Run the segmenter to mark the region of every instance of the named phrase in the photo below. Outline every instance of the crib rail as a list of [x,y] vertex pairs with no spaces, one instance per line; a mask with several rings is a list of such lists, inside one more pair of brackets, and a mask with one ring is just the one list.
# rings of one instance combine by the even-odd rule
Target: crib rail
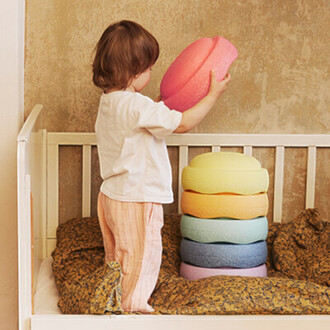
[[[45,249],[45,233],[46,213],[45,211],[46,205],[44,197],[46,193],[45,184],[46,162],[44,157],[46,144],[42,130],[42,105],[36,105],[28,118],[24,124],[17,138],[17,187],[18,233],[18,280],[19,288],[18,293],[19,317],[18,321],[20,329],[28,329],[29,323],[29,317],[33,310],[33,289],[36,284],[36,278]],[[38,173],[38,176],[33,174]]]
[[[243,147],[243,154],[253,155],[254,148],[261,147],[270,147],[275,148],[274,181],[273,222],[281,222],[282,214],[285,150],[290,147],[299,148],[307,148],[307,159],[305,203],[306,208],[314,208],[317,148],[325,148],[330,146],[330,135],[318,134],[303,135],[301,134],[199,134],[173,134],[166,139],[167,146],[179,148],[178,179],[178,200],[180,200],[182,195],[181,174],[184,167],[188,165],[189,147],[210,147],[213,152],[218,152],[224,147]],[[47,231],[48,245],[47,250],[51,251],[54,247],[59,214],[59,146],[82,146],[82,217],[88,217],[91,213],[91,163],[92,147],[96,145],[96,137],[94,133],[67,133],[47,132],[47,162],[48,166],[47,173]],[[181,212],[180,202],[178,204],[178,212]]]

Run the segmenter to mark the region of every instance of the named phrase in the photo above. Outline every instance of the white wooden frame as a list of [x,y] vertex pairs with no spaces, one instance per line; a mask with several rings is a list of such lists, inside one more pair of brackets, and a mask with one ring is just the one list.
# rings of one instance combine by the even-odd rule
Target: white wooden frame
[[[56,239],[56,229],[58,225],[58,189],[59,185],[58,164],[58,151],[60,145],[79,145],[83,147],[82,196],[82,213],[84,217],[91,214],[91,149],[96,143],[95,133],[52,133],[42,129],[42,105],[36,105],[24,125],[18,137],[18,211],[19,253],[19,306],[20,330],[59,329],[63,330],[112,329],[163,329],[232,329],[311,329],[328,329],[330,322],[330,315],[295,316],[262,315],[250,316],[243,315],[235,316],[176,316],[172,315],[164,316],[142,315],[134,316],[120,315],[116,316],[74,315],[43,315],[33,314],[32,293],[35,287],[35,279],[41,261],[53,250]],[[253,155],[253,147],[276,147],[274,198],[274,221],[280,222],[282,211],[284,156],[286,147],[301,147],[308,148],[305,207],[314,207],[317,148],[330,148],[330,135],[267,134],[174,134],[167,139],[167,145],[179,147],[179,159],[178,170],[180,183],[182,170],[188,163],[189,146],[210,146],[214,152],[220,151],[221,147],[242,147],[245,154]],[[179,199],[183,191],[179,184]]]

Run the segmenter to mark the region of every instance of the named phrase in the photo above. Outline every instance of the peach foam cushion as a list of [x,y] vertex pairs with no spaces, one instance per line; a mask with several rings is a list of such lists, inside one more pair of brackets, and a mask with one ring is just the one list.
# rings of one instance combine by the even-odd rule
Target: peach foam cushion
[[212,38],[202,38],[197,40],[184,49],[169,67],[164,76],[161,83],[160,88],[162,99],[167,106],[171,109],[183,112],[194,105],[204,97],[208,93],[210,82],[210,71],[214,70],[218,81],[222,80],[227,72],[230,66],[236,58],[238,53],[235,47],[227,40],[220,36]]
[[269,175],[266,169],[262,168],[258,160],[251,156],[239,153],[231,152],[207,152],[199,155],[193,158],[188,166],[183,169],[182,176],[182,185],[184,190],[191,190],[197,192],[206,194],[229,193],[247,195],[256,194],[267,191],[269,183]]
[[182,213],[191,215],[200,218],[208,218],[206,219],[224,217],[243,220],[246,219],[250,219],[266,215],[268,211],[268,198],[267,193],[263,193],[252,195],[220,194],[202,194],[190,191],[184,191],[181,200],[181,205]]
[[203,278],[214,276],[222,275],[235,276],[244,276],[263,277],[267,277],[267,269],[265,264],[256,267],[250,268],[234,268],[230,267],[210,268],[200,267],[192,265],[182,262],[180,269],[180,276],[188,280],[197,280]]
[[187,238],[196,242],[205,243],[214,243],[218,242],[240,244],[248,244],[263,240],[266,240],[268,232],[268,222],[266,217],[260,217],[248,220],[235,220],[227,218],[203,219],[186,215],[182,215],[180,223],[180,229],[182,237]]

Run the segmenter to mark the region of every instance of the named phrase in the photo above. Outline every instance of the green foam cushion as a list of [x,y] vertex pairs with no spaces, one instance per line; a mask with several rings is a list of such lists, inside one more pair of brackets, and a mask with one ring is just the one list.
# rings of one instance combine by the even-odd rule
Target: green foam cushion
[[191,240],[202,243],[208,243],[223,242],[239,244],[248,244],[262,240],[266,240],[268,232],[268,222],[266,217],[260,217],[248,220],[236,220],[227,218],[203,219],[182,214],[180,226],[182,236]]

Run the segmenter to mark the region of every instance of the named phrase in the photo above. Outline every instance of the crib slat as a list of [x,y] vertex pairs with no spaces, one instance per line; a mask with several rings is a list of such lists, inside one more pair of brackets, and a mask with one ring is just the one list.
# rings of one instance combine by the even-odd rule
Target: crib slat
[[316,147],[311,145],[308,149],[307,169],[306,184],[306,194],[305,207],[308,208],[314,208],[315,188],[316,166]]
[[178,185],[178,213],[182,213],[181,206],[181,197],[183,192],[182,183],[182,172],[184,167],[188,165],[188,146],[180,146],[179,149],[179,164],[178,171],[179,175]]
[[59,149],[58,145],[48,144],[47,157],[47,168],[48,166],[47,175],[47,238],[56,238],[56,230],[58,225],[59,217],[59,157],[58,153]]
[[91,145],[84,145],[83,148],[83,153],[82,174],[82,217],[90,217],[91,211]]
[[273,221],[276,222],[281,222],[282,214],[282,210],[283,190],[284,168],[284,159],[285,151],[284,146],[277,146],[276,149],[275,171],[274,184],[274,190]]
[[252,146],[244,146],[243,150],[244,148],[244,153],[245,155],[252,156]]
[[40,228],[41,234],[40,232],[41,238],[41,251],[42,259],[45,259],[47,255],[47,247],[46,243],[47,233],[47,225],[46,227],[47,219],[47,165],[47,132],[44,128],[42,131],[42,171],[41,175],[42,181],[42,204],[41,208],[42,208]]
[[46,242],[47,250],[47,256],[50,256],[53,251],[55,250],[56,246],[56,238],[49,238],[49,240],[48,238]]
[[220,152],[221,151],[221,147],[217,145],[213,145],[212,148],[212,152]]

